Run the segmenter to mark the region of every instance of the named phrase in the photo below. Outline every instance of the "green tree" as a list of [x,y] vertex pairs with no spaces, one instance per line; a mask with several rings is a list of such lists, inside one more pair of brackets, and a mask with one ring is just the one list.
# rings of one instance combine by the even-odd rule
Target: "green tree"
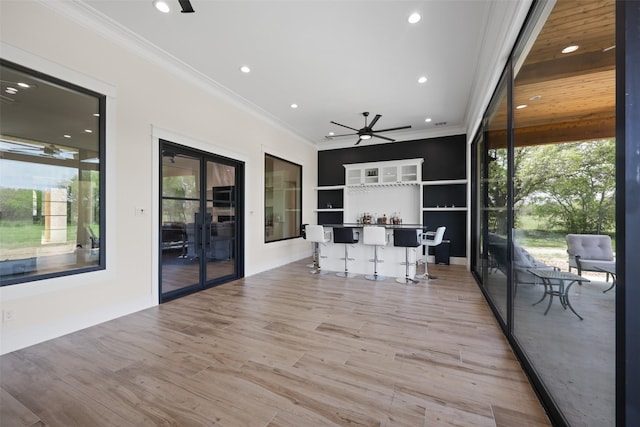
[[508,202],[507,181],[507,169],[508,161],[506,149],[501,148],[489,150],[489,160],[487,172],[488,173],[487,186],[487,194],[488,198],[487,202],[488,224],[490,230],[496,233],[503,235],[507,235],[507,206]]
[[5,188],[0,188],[0,208],[1,218],[4,220],[18,220],[30,222],[32,220],[33,210],[33,190]]
[[[502,235],[507,235],[506,208],[508,199],[507,186],[507,149],[496,149],[489,152],[490,160],[488,170],[489,177],[488,204],[491,213],[489,219],[492,230]],[[530,173],[531,165],[531,159],[536,157],[536,152],[539,147],[525,147],[514,150],[514,166],[516,171],[527,171],[523,173],[516,173],[514,180],[513,203],[516,208],[524,204],[535,191],[543,186],[547,172],[542,171],[535,173]]]
[[551,228],[557,227],[571,233],[593,233],[600,234],[614,229],[615,222],[615,143],[612,139],[599,141],[558,144],[525,148],[530,151],[517,170],[515,182],[530,183],[524,186],[529,188],[528,193],[521,201],[534,204],[533,212],[538,217],[546,220]]

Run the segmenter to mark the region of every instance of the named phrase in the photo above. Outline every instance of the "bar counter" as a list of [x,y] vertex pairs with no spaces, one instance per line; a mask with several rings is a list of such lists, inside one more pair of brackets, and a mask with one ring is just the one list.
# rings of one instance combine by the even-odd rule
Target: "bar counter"
[[[374,246],[362,244],[362,234],[358,229],[371,226],[385,227],[387,236],[387,244],[379,249],[378,254],[384,261],[378,264],[378,271],[380,275],[396,278],[403,278],[406,272],[405,267],[405,248],[393,246],[393,229],[414,229],[418,232],[426,232],[426,226],[419,224],[374,224],[352,223],[343,223],[339,224],[322,224],[331,235],[328,243],[319,246],[321,270],[337,272],[344,272],[344,244],[333,243],[333,228],[352,228],[359,237],[359,242],[349,246],[349,258],[353,258],[348,265],[349,272],[361,275],[368,275],[373,274],[374,268],[373,262],[369,262],[374,257]],[[410,276],[414,276],[416,272],[416,260],[422,258],[422,246],[415,248],[409,248]]]
[[414,229],[421,229],[425,232],[427,227],[420,224],[387,224],[389,223],[383,224],[373,223],[369,224],[361,223],[343,223],[341,224],[324,224],[323,223],[324,227],[335,228],[339,227],[360,228],[368,226],[378,226],[383,227],[389,229],[399,228]]

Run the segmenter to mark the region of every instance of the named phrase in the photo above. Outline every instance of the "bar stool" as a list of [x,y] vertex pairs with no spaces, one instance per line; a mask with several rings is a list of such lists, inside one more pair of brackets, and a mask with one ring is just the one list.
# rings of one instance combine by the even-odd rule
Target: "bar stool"
[[324,274],[328,273],[321,270],[320,261],[321,256],[319,252],[319,245],[324,244],[330,241],[330,238],[327,238],[323,225],[307,225],[305,228],[305,239],[312,242],[313,252],[313,270],[311,270],[311,274]]
[[358,242],[359,241],[353,228],[347,227],[333,227],[333,242],[335,243],[344,244],[344,258],[340,258],[344,260],[344,272],[340,272],[335,275],[347,278],[356,277],[356,274],[348,272],[348,261],[353,261],[355,258],[349,258],[348,253],[348,246]]
[[363,229],[363,244],[368,245],[374,245],[374,258],[369,261],[374,262],[374,274],[365,276],[366,279],[371,280],[378,281],[386,279],[386,277],[378,275],[377,264],[384,261],[378,258],[378,248],[387,245],[386,236],[386,230],[384,227],[374,226],[365,226]]
[[[301,229],[301,235],[306,241],[306,226],[310,224],[302,224]],[[314,268],[314,264],[312,261],[312,263],[305,265],[310,268]]]
[[437,228],[435,232],[429,232],[423,233],[423,237],[422,242],[426,247],[425,252],[425,259],[424,263],[425,267],[425,272],[422,276],[422,278],[431,279],[437,279],[437,277],[433,276],[428,273],[428,264],[429,248],[432,247],[437,246],[442,243],[443,237],[447,227],[442,226]]
[[419,236],[421,231],[417,229],[405,229],[394,229],[394,247],[405,247],[405,262],[400,264],[405,265],[405,278],[396,278],[396,282],[406,284],[420,282],[414,278],[409,276],[409,267],[411,263],[409,261],[409,248],[416,248],[422,245]]

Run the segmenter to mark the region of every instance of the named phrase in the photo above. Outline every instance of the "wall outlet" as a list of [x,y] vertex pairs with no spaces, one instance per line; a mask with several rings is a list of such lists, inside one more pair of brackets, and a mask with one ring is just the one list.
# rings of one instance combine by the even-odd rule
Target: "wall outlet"
[[2,311],[2,315],[3,323],[6,323],[14,320],[15,316],[14,310],[10,309],[5,309]]

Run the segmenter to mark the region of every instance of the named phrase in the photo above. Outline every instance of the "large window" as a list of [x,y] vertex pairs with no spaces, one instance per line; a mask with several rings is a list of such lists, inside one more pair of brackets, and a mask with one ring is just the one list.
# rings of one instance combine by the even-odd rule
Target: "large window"
[[492,300],[505,324],[507,320],[507,280],[509,273],[507,245],[509,193],[507,180],[508,152],[507,136],[508,118],[507,79],[503,79],[495,93],[491,104],[488,110],[485,124],[484,137],[486,144],[485,161],[486,167],[482,172],[486,174],[481,177],[484,201],[481,217],[483,234],[486,239],[488,261],[483,267],[483,283],[488,294]]
[[[504,74],[505,85],[499,87],[486,114],[481,136],[475,141],[477,202],[474,214],[479,218],[481,232],[475,236],[475,251],[483,255],[472,260],[488,299],[506,325],[506,332],[541,396],[555,425],[606,427],[616,425],[616,345],[616,297],[620,297],[620,289],[606,272],[593,267],[577,270],[568,254],[570,241],[578,234],[584,245],[605,249],[602,242],[613,242],[609,249],[615,254],[623,229],[616,225],[616,75],[615,2],[611,0],[537,2]],[[587,253],[599,257],[595,251]]]
[[302,166],[287,161],[265,153],[265,242],[269,242],[299,237],[301,236],[301,223],[302,213],[301,208]]
[[103,183],[104,115],[105,97],[54,78],[5,61],[0,61],[1,98],[0,119],[0,283],[6,285],[104,268],[104,195]]

